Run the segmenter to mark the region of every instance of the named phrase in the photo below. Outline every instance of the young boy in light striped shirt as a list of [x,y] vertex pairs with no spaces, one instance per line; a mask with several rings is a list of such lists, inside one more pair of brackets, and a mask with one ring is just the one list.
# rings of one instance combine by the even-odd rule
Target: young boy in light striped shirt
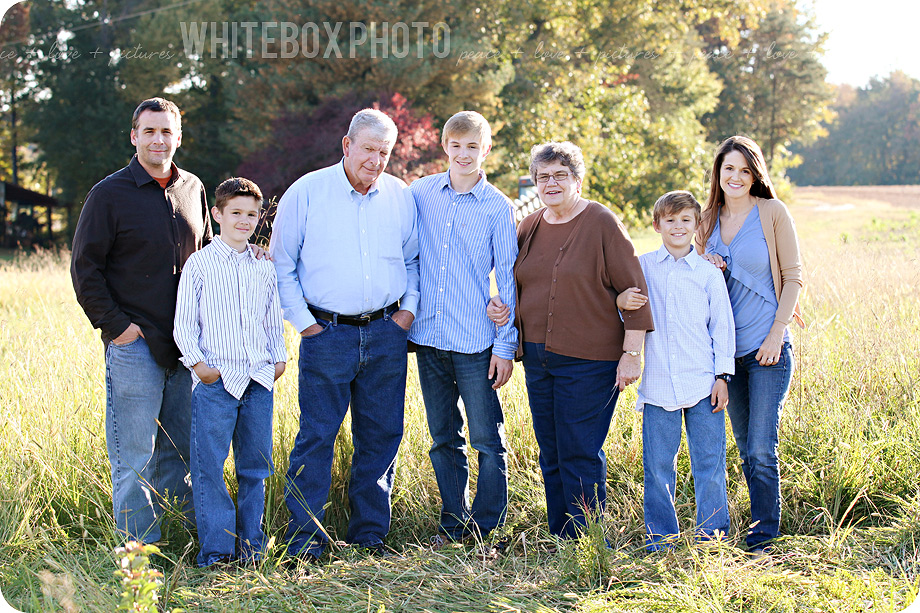
[[[442,146],[450,162],[447,172],[428,176],[411,183],[410,189],[418,210],[420,262],[420,304],[408,339],[417,345],[416,358],[432,444],[430,455],[442,499],[439,532],[431,538],[436,549],[449,542],[471,538],[482,539],[504,523],[508,502],[506,442],[503,413],[496,391],[509,380],[518,343],[514,320],[515,293],[513,266],[518,251],[511,204],[507,197],[489,183],[481,167],[491,148],[491,127],[481,114],[463,110],[447,120],[442,132]],[[501,301],[512,308],[508,323],[498,328],[487,318],[486,307],[490,297],[490,273],[493,269]],[[478,453],[479,472],[475,499],[470,504],[469,471],[460,399],[463,403],[471,444]],[[497,553],[502,541],[496,541],[487,553]]]
[[[696,533],[702,539],[726,534],[729,528],[726,488],[726,449],[724,409],[728,403],[727,383],[734,371],[735,336],[734,321],[724,279],[720,271],[699,256],[693,248],[693,238],[701,219],[701,206],[688,191],[673,191],[660,197],[653,208],[653,227],[662,237],[663,246],[639,257],[647,285],[656,330],[647,334],[645,346],[645,364],[638,392],[637,410],[643,412],[644,511],[646,527],[646,548],[653,551],[672,546],[679,530],[675,508],[676,462],[684,421],[686,428],[696,500]],[[646,302],[636,288],[631,288],[618,296],[617,305],[622,310],[635,309]]]
[[[218,185],[215,205],[210,211],[220,227],[220,235],[188,259],[180,277],[173,335],[182,354],[182,362],[192,371],[191,474],[200,549],[196,562],[202,567],[239,560],[245,563],[258,563],[263,552],[264,481],[273,472],[272,453],[273,384],[284,371],[286,359],[282,319],[274,265],[268,259],[257,260],[248,242],[260,219],[262,195],[256,183],[243,178],[231,178]],[[223,479],[224,465],[232,443],[238,487],[236,509]]]

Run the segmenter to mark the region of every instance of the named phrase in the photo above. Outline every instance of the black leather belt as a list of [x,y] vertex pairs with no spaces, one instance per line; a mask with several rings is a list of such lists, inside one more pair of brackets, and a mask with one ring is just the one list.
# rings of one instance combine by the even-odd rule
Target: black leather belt
[[308,305],[310,311],[316,319],[331,322],[334,324],[341,324],[357,326],[365,326],[371,322],[382,318],[386,315],[390,315],[397,310],[398,304],[395,303],[376,311],[359,315],[344,315],[327,311]]

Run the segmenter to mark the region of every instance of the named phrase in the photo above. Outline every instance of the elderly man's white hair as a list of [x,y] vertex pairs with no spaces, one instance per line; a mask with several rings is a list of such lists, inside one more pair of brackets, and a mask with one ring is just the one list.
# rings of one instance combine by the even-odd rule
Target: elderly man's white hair
[[396,139],[398,134],[398,130],[396,125],[390,117],[384,113],[375,109],[367,108],[357,112],[352,119],[347,134],[349,140],[354,141],[358,134],[363,131],[369,131],[374,137],[393,143]]

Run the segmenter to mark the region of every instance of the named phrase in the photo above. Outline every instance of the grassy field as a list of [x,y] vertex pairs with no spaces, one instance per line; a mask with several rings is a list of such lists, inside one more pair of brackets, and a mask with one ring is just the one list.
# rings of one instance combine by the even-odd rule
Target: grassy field
[[[309,573],[292,574],[278,567],[280,545],[261,567],[232,573],[195,569],[193,538],[173,523],[164,534],[163,554],[153,561],[165,576],[160,592],[163,610],[238,611],[626,612],[901,611],[916,599],[920,583],[920,222],[920,187],[892,191],[869,188],[800,189],[792,208],[801,237],[808,285],[802,301],[808,327],[793,331],[798,368],[780,427],[785,536],[771,560],[754,561],[741,552],[738,526],[746,526],[747,495],[733,442],[729,448],[729,498],[733,530],[727,543],[698,547],[689,538],[673,553],[643,556],[641,423],[632,409],[636,391],[623,393],[607,440],[609,507],[592,535],[551,553],[537,457],[520,365],[502,395],[511,447],[510,552],[496,560],[483,560],[471,545],[434,552],[424,545],[435,529],[439,499],[427,452],[430,443],[412,358],[406,409],[406,434],[399,458],[390,546],[401,555],[380,561],[339,546]],[[74,300],[65,255],[43,254],[0,263],[0,590],[11,606],[24,611],[114,611],[119,603],[113,524],[105,443],[102,345]],[[289,369],[276,392],[274,475],[270,481],[266,518],[276,544],[281,542],[287,514],[281,494],[287,458],[296,430],[296,369]],[[328,522],[333,535],[342,538],[350,440],[340,435]],[[682,518],[692,518],[693,498],[685,450],[679,459],[678,502]],[[641,232],[635,236],[640,252],[657,246],[655,233]],[[598,545],[602,528],[614,546],[609,551]],[[288,329],[289,355],[296,356],[295,334]]]

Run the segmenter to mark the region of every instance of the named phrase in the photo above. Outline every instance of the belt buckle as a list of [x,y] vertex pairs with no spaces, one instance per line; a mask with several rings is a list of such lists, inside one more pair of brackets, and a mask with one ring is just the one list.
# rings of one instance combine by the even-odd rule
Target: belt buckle
[[361,325],[366,325],[372,321],[371,316],[372,318],[372,314],[369,313],[365,313],[360,315],[355,318],[363,324]]

